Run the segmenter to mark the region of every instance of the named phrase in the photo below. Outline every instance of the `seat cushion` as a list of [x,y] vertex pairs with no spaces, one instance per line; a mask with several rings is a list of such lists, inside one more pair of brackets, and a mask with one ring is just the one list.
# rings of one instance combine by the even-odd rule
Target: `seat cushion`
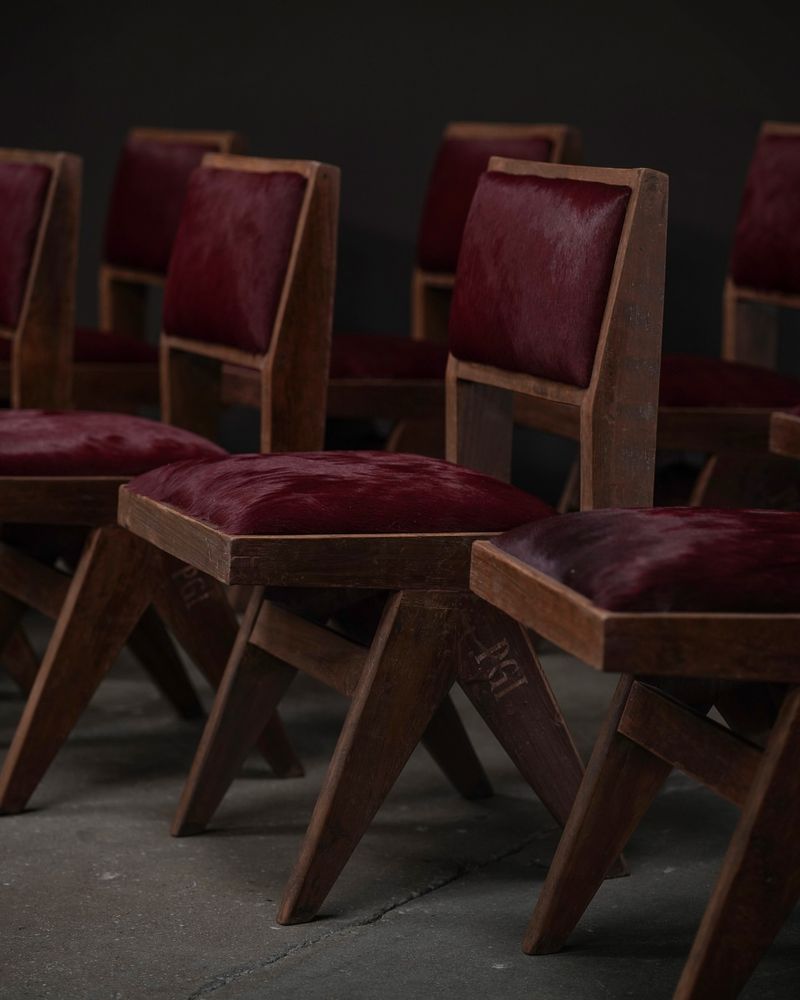
[[490,158],[495,155],[525,160],[548,161],[552,158],[553,143],[543,136],[513,137],[478,137],[448,136],[441,144],[431,173],[420,223],[417,250],[417,262],[421,269],[434,272],[455,273],[464,228],[473,196],[481,174],[488,168]]
[[158,347],[137,337],[111,332],[106,332],[91,328],[80,327],[75,330],[74,356],[76,361],[87,363],[143,363],[158,364],[159,358]]
[[182,429],[132,415],[83,411],[3,410],[0,414],[0,476],[118,476],[135,475],[164,464],[185,459],[218,458],[227,455],[224,450],[206,439]]
[[610,509],[569,514],[522,527],[492,539],[493,545],[590,599],[598,607],[617,612],[690,612],[775,613],[800,611],[800,512],[663,507],[650,509]]
[[398,336],[359,334],[337,334],[333,337],[330,373],[331,378],[384,379],[444,379],[448,356],[447,346],[425,341],[414,340],[406,336]]
[[149,472],[129,483],[130,491],[157,501],[228,534],[269,535],[423,533],[450,532],[494,532],[554,514],[551,508],[534,496],[492,478],[442,460],[418,456],[380,452],[323,452],[262,455],[250,454],[196,462],[182,462]]
[[199,166],[204,154],[219,149],[216,143],[169,141],[152,138],[132,137],[125,142],[117,166],[105,229],[105,259],[109,263],[159,274],[166,274],[190,175]]
[[450,350],[458,358],[584,387],[589,383],[631,189],[620,185],[488,171],[481,177],[469,214],[462,245],[449,322]]
[[0,326],[14,328],[19,320],[47,194],[52,175],[50,168],[41,164],[5,161],[0,163],[0,274]]
[[662,358],[660,393],[660,405],[665,406],[729,407],[776,408],[800,404],[800,380],[761,367],[709,357],[669,353]]

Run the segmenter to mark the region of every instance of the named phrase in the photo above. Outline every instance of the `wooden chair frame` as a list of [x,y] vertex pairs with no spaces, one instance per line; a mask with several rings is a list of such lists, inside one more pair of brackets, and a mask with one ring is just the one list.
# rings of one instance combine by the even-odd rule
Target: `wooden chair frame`
[[[298,669],[311,673],[353,699],[299,858],[284,895],[278,919],[286,924],[312,918],[421,737],[455,784],[466,795],[484,794],[487,784],[476,758],[463,751],[459,770],[442,760],[441,747],[460,743],[447,690],[457,679],[525,777],[558,821],[565,822],[583,768],[527,633],[468,594],[469,552],[475,533],[289,536],[232,536],[122,488],[118,518],[132,533],[220,582],[256,587],[173,825],[175,834],[197,832],[207,824],[260,729]],[[584,503],[587,507],[614,502],[649,503],[652,489],[663,289],[667,178],[649,170],[605,170],[493,159],[490,168],[514,173],[607,182],[632,188],[590,382],[587,390],[451,359],[447,379],[448,454],[452,460],[507,480],[509,476],[513,392],[527,393],[547,408],[577,407],[584,434]],[[391,591],[370,650],[364,650],[268,600],[270,587],[331,588],[331,608],[356,591]],[[273,656],[271,673],[258,672],[248,658],[254,645]],[[521,717],[537,720],[520,728]]]
[[11,363],[0,363],[0,395],[9,397],[12,407],[67,407],[71,400],[72,351],[75,307],[75,281],[77,264],[81,186],[81,159],[71,154],[0,149],[0,162],[38,164],[48,167],[52,173],[40,222],[18,322],[14,329],[0,327],[0,338],[11,342]]
[[[142,362],[105,362],[101,363],[76,363],[74,367],[74,389],[76,406],[88,408],[133,409],[143,403],[159,403],[159,365]],[[100,332],[114,332],[144,339],[146,334],[146,318],[148,295],[153,289],[163,289],[167,275],[116,265],[104,260],[98,269],[98,317]],[[247,146],[242,136],[232,131],[183,130],[137,127],[129,131],[127,139],[137,141],[153,140],[162,143],[193,143],[215,146],[219,154],[242,154]]]
[[[800,816],[796,763],[800,745],[800,614],[624,613],[602,610],[581,594],[483,540],[472,548],[471,591],[500,611],[597,669],[624,674],[525,937],[523,948],[532,955],[559,951],[601,884],[609,863],[620,853],[672,769],[676,767],[743,810],[676,992],[676,1000],[737,996],[800,896],[800,856],[794,835]],[[748,736],[759,711],[748,688],[740,705],[733,681],[784,684],[788,690],[764,748]],[[778,413],[773,418],[773,438],[781,454],[800,456],[800,421]],[[732,729],[704,718],[715,702]]]
[[[238,626],[236,617],[220,584],[163,556],[116,526],[118,493],[127,476],[0,477],[0,523],[84,526],[88,535],[72,580],[7,545],[0,552],[0,641],[9,634],[27,605],[57,617],[57,625],[0,776],[0,811],[10,812],[22,809],[107,670],[151,603],[186,647],[213,685],[218,682]],[[228,348],[161,335],[166,419],[199,432],[210,430],[208,390],[224,359],[233,357],[259,367],[265,404],[262,439],[265,447],[298,450],[323,443],[325,384],[333,303],[339,169],[315,162],[267,160],[209,154],[203,164],[219,169],[297,172],[307,183],[269,350],[262,356],[242,356]],[[152,645],[164,636],[150,618],[135,644],[178,705],[193,710],[196,703],[186,691],[179,660],[153,661]],[[300,769],[276,717],[272,717],[260,743],[277,773],[298,773]]]
[[[445,391],[442,379],[332,378],[329,383],[327,412],[330,417],[352,419],[389,419],[397,421],[442,421]],[[429,272],[415,266],[411,280],[411,339],[446,343],[449,308],[456,274],[449,272]],[[445,127],[443,138],[481,139],[536,138],[549,139],[553,144],[552,162],[579,162],[581,154],[580,135],[567,125],[454,122]],[[257,402],[254,384],[240,369],[226,368],[223,381],[226,400],[252,405]],[[398,431],[390,447],[395,451],[400,444],[402,431]]]

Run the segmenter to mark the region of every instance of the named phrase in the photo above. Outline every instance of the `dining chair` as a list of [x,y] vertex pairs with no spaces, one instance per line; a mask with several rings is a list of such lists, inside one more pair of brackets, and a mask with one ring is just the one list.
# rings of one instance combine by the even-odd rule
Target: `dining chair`
[[[127,414],[80,411],[9,410],[0,413],[0,522],[19,533],[32,524],[82,528],[85,538],[71,577],[32,558],[25,549],[7,542],[0,551],[0,588],[8,597],[57,619],[55,628],[0,774],[0,811],[17,812],[25,805],[125,642],[152,604],[210,681],[217,684],[239,623],[221,585],[191,567],[162,556],[116,525],[118,488],[132,476],[170,461],[223,457],[226,453],[211,441],[218,407],[213,392],[224,360],[255,366],[263,381],[262,447],[276,449],[321,446],[324,426],[325,390],[333,298],[339,177],[337,168],[310,161],[287,161],[207,154],[190,178],[166,285],[161,351],[165,423]],[[276,715],[266,716],[260,746],[278,774],[297,773],[301,769]]]
[[[224,583],[255,587],[172,827],[175,834],[199,832],[208,822],[260,731],[299,669],[352,698],[300,855],[279,907],[278,922],[295,923],[313,918],[419,740],[449,712],[448,691],[457,680],[556,820],[565,822],[582,774],[581,762],[527,632],[468,594],[469,553],[473,540],[555,514],[542,500],[509,485],[514,391],[536,397],[544,408],[578,411],[582,434],[583,504],[589,507],[622,501],[647,505],[652,496],[657,388],[663,297],[667,179],[650,170],[603,170],[492,158],[476,189],[460,255],[451,314],[447,393],[448,460],[386,452],[319,452],[282,455],[239,455],[217,461],[171,465],[136,478],[120,491],[119,520],[134,536]],[[270,598],[274,588],[324,588],[352,602],[352,592],[387,592],[381,621],[368,650]],[[468,795],[483,784],[472,764],[466,774],[449,776]],[[257,648],[272,656],[270,670],[257,669],[251,661]]]

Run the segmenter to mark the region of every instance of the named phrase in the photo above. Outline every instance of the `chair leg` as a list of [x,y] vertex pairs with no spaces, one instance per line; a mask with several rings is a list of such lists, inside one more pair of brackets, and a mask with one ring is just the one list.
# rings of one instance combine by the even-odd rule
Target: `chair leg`
[[548,954],[560,949],[601,885],[608,870],[623,848],[671,770],[670,766],[618,733],[617,729],[633,680],[627,676],[621,680],[597,743],[523,941],[523,950],[530,954]]
[[257,588],[252,595],[231,651],[215,701],[175,815],[171,829],[172,835],[181,836],[201,832],[206,826],[248,754],[257,743],[264,726],[263,720],[270,717],[295,675],[295,670],[248,642],[262,603],[263,588]]
[[27,636],[22,628],[18,627],[11,632],[2,648],[2,665],[14,680],[23,694],[27,695],[33,686],[39,667],[39,660]]
[[301,852],[284,893],[277,918],[284,925],[312,920],[409,758],[453,682],[456,670],[456,632],[459,624],[458,595],[442,593],[401,592],[389,599],[352,701],[309,826]]
[[0,812],[10,813],[22,810],[60,748],[66,740],[103,677],[112,664],[150,600],[154,562],[150,545],[115,526],[95,529],[89,536],[57,621],[44,658],[0,774]]
[[398,422],[393,429],[386,443],[386,450],[390,452],[415,454],[433,457],[443,457],[445,450],[444,420],[440,417],[431,419],[405,419]]
[[465,606],[459,654],[459,682],[512,760],[546,807],[562,826],[566,823],[583,777],[583,765],[568,728],[528,634],[516,621],[479,599],[472,597]]
[[800,473],[796,460],[766,453],[720,453],[708,459],[695,484],[690,501],[692,506],[735,508],[749,507],[791,510],[796,510],[800,501]]
[[459,793],[468,800],[490,797],[493,793],[492,786],[468,736],[460,716],[451,698],[447,696],[435,712],[422,738],[423,744],[434,760]]
[[800,757],[800,688],[794,688],[786,697],[728,849],[723,866],[676,991],[674,1000],[700,1000],[707,997],[732,998],[737,997],[800,897],[800,844],[797,833],[800,823],[800,777],[797,770]]
[[[212,686],[219,688],[239,627],[238,621],[224,588],[205,574],[162,553],[163,570],[159,578],[161,584],[154,600],[156,610]],[[289,741],[277,712],[272,712],[263,726],[257,745],[277,777],[303,776],[304,770]]]
[[182,718],[193,719],[201,717],[205,712],[194,689],[181,659],[170,636],[161,619],[153,608],[149,606],[129,637],[128,646],[165,698]]

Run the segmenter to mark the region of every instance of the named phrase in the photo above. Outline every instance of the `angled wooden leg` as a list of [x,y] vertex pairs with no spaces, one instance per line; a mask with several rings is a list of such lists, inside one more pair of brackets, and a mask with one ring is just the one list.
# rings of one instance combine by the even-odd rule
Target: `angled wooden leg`
[[458,681],[523,776],[561,826],[566,823],[583,776],[583,765],[568,728],[527,632],[514,620],[478,598],[471,598],[465,604],[459,654]]
[[181,718],[191,719],[200,717],[205,713],[169,633],[158,615],[151,606],[145,612],[128,639],[128,647],[164,696]]
[[0,659],[2,665],[14,680],[23,694],[28,694],[32,688],[39,666],[38,658],[22,628],[18,626],[10,635],[2,648],[2,655]]
[[359,681],[321,791],[300,854],[281,901],[278,922],[286,924],[312,920],[404,766],[454,680],[456,669],[456,632],[459,623],[458,594],[401,592],[389,599]]
[[676,991],[674,1000],[699,1000],[711,997],[736,998],[800,897],[800,789],[797,764],[800,757],[800,688],[794,688],[786,697],[729,846],[724,863]]
[[627,677],[621,680],[595,748],[524,939],[523,950],[530,954],[545,954],[559,951],[602,883],[609,868],[622,850],[672,768],[616,731],[633,681]]
[[197,833],[204,829],[251,749],[255,746],[264,727],[264,719],[270,717],[295,675],[295,670],[250,643],[249,638],[262,603],[263,588],[257,588],[252,595],[231,651],[217,695],[174,819],[171,831],[175,837]]
[[429,419],[407,419],[399,421],[393,429],[386,443],[386,450],[390,452],[405,453],[435,457],[443,457],[445,450],[445,432],[443,413],[440,417]]
[[[163,570],[159,577],[160,586],[154,600],[156,609],[178,640],[213,687],[219,687],[239,628],[237,617],[224,588],[205,574],[162,553]],[[277,712],[265,717],[263,729],[257,745],[277,777],[303,776],[304,770],[289,741]]]
[[465,799],[477,799],[489,797],[494,793],[489,779],[475,751],[452,699],[448,695],[435,712],[422,738],[422,743],[446,776]]
[[0,812],[16,812],[22,810],[58,751],[71,732],[102,678],[112,664],[150,600],[154,550],[139,538],[115,526],[96,529],[89,536],[33,687],[0,774]]

